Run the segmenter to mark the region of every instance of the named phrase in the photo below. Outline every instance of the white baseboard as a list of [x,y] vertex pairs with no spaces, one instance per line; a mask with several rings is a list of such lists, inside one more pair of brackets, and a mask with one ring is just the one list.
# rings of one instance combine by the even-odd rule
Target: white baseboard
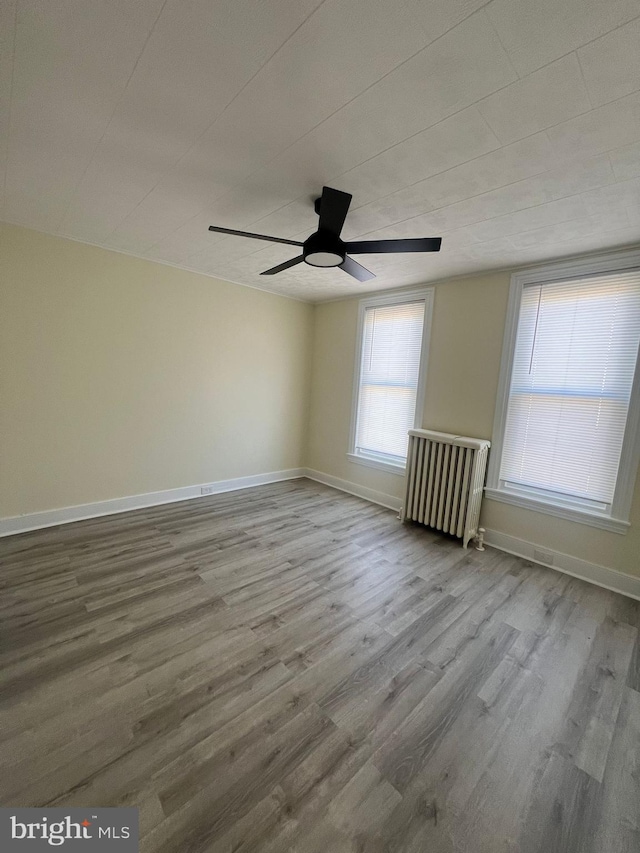
[[233,491],[307,476],[305,468],[296,468],[220,481],[113,499],[0,519],[0,537],[87,519],[165,504],[203,497],[201,489],[208,488],[207,495]]
[[[559,552],[553,551],[547,547],[529,542],[488,528],[485,533],[486,544],[506,552],[621,594],[640,600],[640,577],[636,577]],[[394,510],[400,510],[403,501],[399,498],[367,488],[312,469],[306,469],[306,476],[311,479]],[[553,563],[544,562],[534,557],[534,551],[541,550],[552,555]]]
[[[544,546],[526,541],[495,530],[486,529],[485,536],[485,543],[498,549],[583,580],[615,592],[640,600],[640,578],[560,552],[554,551]],[[544,551],[552,556],[553,562],[544,562],[534,556],[534,551]]]
[[[0,537],[92,518],[202,497],[201,489],[207,487],[209,495],[239,490],[272,483],[305,477],[396,511],[401,510],[402,502],[400,498],[353,483],[313,469],[297,468],[149,493],[0,519]],[[492,529],[486,529],[485,544],[635,599],[640,600],[640,578],[529,542]],[[543,550],[553,556],[553,562],[544,562],[534,557],[534,551]]]
[[305,469],[305,476],[308,478],[332,487],[344,492],[363,498],[371,502],[396,511],[400,510],[403,502],[400,498],[353,483],[313,469]]

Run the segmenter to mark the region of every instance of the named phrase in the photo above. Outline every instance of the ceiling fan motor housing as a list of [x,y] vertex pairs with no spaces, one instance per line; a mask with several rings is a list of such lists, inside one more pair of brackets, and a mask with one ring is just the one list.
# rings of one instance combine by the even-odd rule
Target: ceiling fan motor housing
[[310,236],[303,244],[303,253],[304,261],[311,266],[322,267],[332,267],[339,266],[344,262],[346,255],[346,248],[344,243],[340,238],[328,231],[320,230]]

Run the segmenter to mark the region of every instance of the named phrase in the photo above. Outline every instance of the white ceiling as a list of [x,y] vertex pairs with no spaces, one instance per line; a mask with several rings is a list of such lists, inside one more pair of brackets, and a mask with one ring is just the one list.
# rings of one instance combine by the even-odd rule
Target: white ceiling
[[[640,238],[640,0],[308,0],[0,0],[0,162],[4,177],[1,219],[304,299],[319,300],[636,243]],[[258,273],[297,254],[294,247],[208,233],[209,223],[303,240],[317,225],[312,202],[324,183],[355,195],[343,237],[444,236],[441,254],[358,256],[379,278],[361,285],[339,270],[316,270],[304,265],[270,278]]]

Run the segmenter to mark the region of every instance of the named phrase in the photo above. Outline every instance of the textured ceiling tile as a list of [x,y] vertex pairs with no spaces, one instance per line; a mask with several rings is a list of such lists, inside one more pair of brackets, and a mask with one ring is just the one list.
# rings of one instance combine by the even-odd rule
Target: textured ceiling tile
[[608,155],[604,154],[582,160],[570,159],[558,169],[552,170],[542,176],[550,199],[557,199],[577,194],[592,189],[607,185],[616,181]]
[[510,143],[587,111],[591,108],[577,58],[573,53],[510,85],[480,102],[478,108],[498,137],[504,143]]
[[118,139],[115,131],[111,131],[99,146],[99,156],[93,160],[75,192],[59,228],[60,234],[72,234],[81,239],[106,243],[111,233],[139,202],[153,186],[162,170],[165,159],[162,154],[156,154],[157,146],[141,140],[136,145],[130,133]]
[[[595,107],[640,90],[640,17],[632,22],[581,48],[578,53],[592,105]],[[640,16],[640,5],[637,12]]]
[[[390,110],[394,103],[406,102],[408,92],[414,92],[423,80],[431,80],[430,88],[423,93],[433,121],[451,112],[478,95],[491,91],[513,79],[514,75],[491,27],[483,16],[474,16],[443,39],[421,52],[402,67],[402,74],[409,74],[394,98],[381,92],[381,97],[388,100]],[[135,237],[135,246],[148,245],[145,241],[159,240],[169,229],[169,223],[184,221],[181,210],[166,204],[163,194],[163,187],[159,185],[139,207],[120,230],[126,230],[122,241],[117,230],[108,243],[127,250],[132,244],[131,237]],[[194,189],[190,196],[198,199],[193,208],[193,213],[209,188],[211,197],[219,196],[221,185],[212,186],[210,178],[204,179],[204,173],[215,174],[223,164],[224,180],[232,186],[239,172],[228,160],[232,153],[234,157],[245,143],[244,124],[234,128],[235,143],[223,147],[229,154],[222,164],[212,151],[210,167],[202,163],[200,175],[196,169],[192,178]],[[251,134],[251,145],[262,151],[263,136]],[[259,173],[255,182],[251,181],[251,191],[255,197],[259,195],[261,177]],[[250,220],[226,222],[232,227],[246,226]],[[248,115],[246,121],[261,123],[261,115]],[[342,148],[348,150],[349,138],[340,136]],[[301,187],[294,184],[290,196],[292,201]],[[395,80],[395,74],[389,74],[384,80]],[[315,183],[319,190],[325,177]],[[487,129],[483,125],[483,135],[487,136]],[[367,130],[361,128],[355,132],[363,133]],[[252,86],[257,85],[257,77]]]
[[559,155],[567,159],[585,157],[597,154],[640,140],[640,94],[636,93],[620,100],[600,107],[580,116],[557,125],[547,131],[548,137]]
[[444,3],[439,0],[403,0],[404,4],[412,11],[416,18],[420,22],[429,41],[433,41],[463,21],[474,12],[486,4],[487,0],[448,0]]
[[397,222],[474,197],[533,175],[548,171],[557,162],[547,136],[542,133],[487,154],[476,159],[425,180],[353,212],[347,222],[350,236],[355,237]]
[[[86,173],[74,196],[72,205],[63,223],[63,229],[81,232],[89,228],[94,232],[99,224],[102,238],[106,238],[192,146],[198,138],[320,2],[316,0],[270,0],[257,4],[251,0],[221,0],[213,4],[207,0],[193,0],[189,4],[172,0],[167,6],[136,67],[135,72]],[[99,223],[87,223],[97,206],[99,213]],[[218,26],[223,19],[226,27]]]
[[549,225],[514,236],[509,239],[516,249],[541,246],[547,244],[555,244],[569,241],[576,238],[580,239],[593,234],[599,234],[609,230],[615,230],[627,227],[629,225],[626,211],[617,211],[615,218],[604,223],[597,217],[586,217],[561,223]]
[[341,188],[353,194],[355,208],[431,176],[448,170],[455,166],[475,159],[501,146],[476,108],[472,107],[462,111],[453,116],[397,145],[343,175],[338,179]]
[[479,241],[492,240],[517,234],[545,226],[578,218],[585,213],[584,201],[578,196],[569,198],[542,204],[513,213],[493,218],[468,227],[468,232]]
[[44,4],[33,1],[20,3],[15,48],[11,132],[8,150],[5,216],[27,219],[36,227],[47,229],[55,228],[96,147],[121,96],[162,4],[161,0],[153,0],[132,4],[119,0],[107,4],[92,0],[82,3],[67,3],[55,0]]
[[[266,64],[177,166],[171,181],[185,182],[210,203],[283,150],[344,104],[416,52],[425,44],[424,34],[415,26],[411,15],[401,6],[391,6],[383,0],[359,0],[357,12],[349,0],[326,0]],[[139,240],[157,241],[170,230],[164,215],[159,223],[156,214],[165,188],[161,183],[123,224],[121,229],[134,233]],[[180,226],[185,220],[176,215],[171,223],[173,228]],[[194,202],[192,216],[205,206]]]
[[582,194],[587,211],[592,215],[607,216],[614,219],[618,211],[632,209],[637,210],[640,206],[640,179],[634,179],[589,191]]
[[[249,178],[254,188],[276,192],[288,191],[292,196],[318,188],[363,162],[436,124],[484,95],[494,91],[514,79],[515,75],[491,27],[482,14],[469,18],[465,23],[388,74]],[[461,133],[476,139],[461,138],[455,145],[463,159],[467,149],[474,156],[496,147],[498,142],[475,112],[466,128],[463,117],[456,121]],[[399,181],[401,186],[439,170],[429,166],[430,159],[437,160],[438,151],[430,147],[433,157],[425,157],[425,149],[417,139],[408,143],[410,154],[405,156],[400,148],[385,158],[387,163],[411,162],[415,174]],[[451,163],[456,162],[455,147],[451,146]],[[437,131],[432,137],[437,148]],[[429,146],[429,137],[425,137],[425,146]]]
[[[0,126],[9,125],[9,93],[13,79],[5,219],[297,298],[328,299],[635,243],[640,235],[640,91],[638,87],[638,0],[493,0],[486,6],[477,0],[324,0],[167,0],[109,0],[21,0],[14,65],[11,59],[12,0],[0,4],[3,43],[0,58]],[[302,266],[266,279],[259,272],[296,254],[296,247],[210,233],[209,224],[304,240],[318,225],[312,204],[324,183],[355,194],[343,237],[444,236],[440,254],[373,255],[362,259],[378,278],[362,285],[340,271]]]
[[487,12],[519,74],[525,75],[631,20],[640,15],[639,0],[536,0],[492,0],[486,8]]
[[615,175],[617,179],[622,180],[635,177],[640,175],[640,142],[628,146],[610,151],[609,158]]
[[484,12],[480,11],[419,53],[393,74],[387,84],[394,87],[391,98],[393,111],[402,110],[402,120],[410,108],[419,115],[422,110],[430,119],[421,126],[431,125],[515,80],[517,76],[495,32]]
[[[436,229],[443,230],[457,228],[498,216],[542,204],[549,200],[548,193],[543,181],[534,178],[506,186],[434,211],[426,215],[428,220]],[[413,221],[418,224],[420,218]]]
[[[180,262],[201,252],[208,253],[214,245],[219,246],[228,238],[208,231],[208,226],[212,224],[227,227],[228,223],[223,212],[216,210],[207,210],[159,242],[156,247],[159,255],[175,262]],[[256,220],[247,230],[268,235],[298,240],[297,235],[301,230],[306,236],[317,227],[317,217],[313,209],[313,197],[309,195],[309,199],[298,200],[277,209],[272,213]],[[246,240],[248,245],[245,252],[239,251],[237,256],[253,253],[251,247],[256,241]],[[241,247],[241,238],[236,238],[235,243]],[[274,244],[260,243],[262,247]]]

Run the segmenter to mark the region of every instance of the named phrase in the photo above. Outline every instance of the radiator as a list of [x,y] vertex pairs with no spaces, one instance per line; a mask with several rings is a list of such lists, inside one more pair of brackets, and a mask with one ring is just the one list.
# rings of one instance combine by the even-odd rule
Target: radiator
[[402,520],[412,520],[462,539],[464,549],[477,534],[488,453],[490,441],[424,430],[409,430],[409,438],[405,500],[401,516]]

